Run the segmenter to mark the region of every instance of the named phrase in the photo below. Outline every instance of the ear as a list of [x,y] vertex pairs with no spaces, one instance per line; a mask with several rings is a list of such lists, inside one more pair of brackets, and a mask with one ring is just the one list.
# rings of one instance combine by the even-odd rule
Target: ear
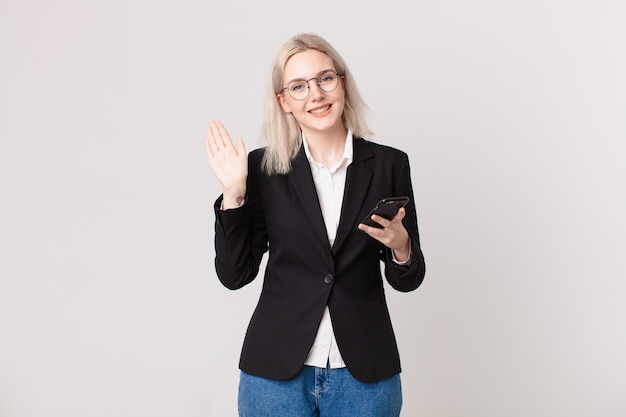
[[285,99],[283,94],[281,93],[277,93],[276,96],[277,100],[285,113],[292,113],[292,112],[289,105]]

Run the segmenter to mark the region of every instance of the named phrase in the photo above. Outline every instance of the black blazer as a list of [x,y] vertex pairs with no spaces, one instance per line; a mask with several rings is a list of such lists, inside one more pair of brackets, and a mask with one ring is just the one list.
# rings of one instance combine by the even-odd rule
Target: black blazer
[[[258,149],[250,153],[246,204],[236,209],[220,211],[221,197],[215,203],[216,222],[215,229],[216,268],[219,279],[229,289],[239,289],[256,278],[263,253],[270,250],[260,299],[249,324],[240,359],[240,368],[245,372],[274,380],[285,380],[292,377],[301,369],[315,338],[324,308],[328,305],[338,346],[349,372],[358,380],[368,382],[383,380],[401,372],[397,346],[386,303],[379,262],[384,262],[386,279],[393,288],[405,292],[414,290],[421,284],[425,271],[424,258],[420,247],[408,158],[406,153],[354,137],[353,163],[348,167],[341,215],[334,246],[330,247],[309,163],[302,147],[294,162],[290,174],[268,176],[261,171],[260,165],[264,149]],[[410,196],[403,222],[411,238],[412,258],[410,266],[401,266],[392,261],[389,249],[356,227],[381,198],[402,195]]]

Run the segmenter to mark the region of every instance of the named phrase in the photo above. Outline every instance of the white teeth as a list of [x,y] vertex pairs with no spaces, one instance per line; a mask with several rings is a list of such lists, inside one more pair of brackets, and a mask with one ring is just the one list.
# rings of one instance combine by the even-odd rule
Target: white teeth
[[320,114],[324,112],[330,108],[330,106],[326,106],[326,107],[314,110],[311,110],[311,113],[314,114]]

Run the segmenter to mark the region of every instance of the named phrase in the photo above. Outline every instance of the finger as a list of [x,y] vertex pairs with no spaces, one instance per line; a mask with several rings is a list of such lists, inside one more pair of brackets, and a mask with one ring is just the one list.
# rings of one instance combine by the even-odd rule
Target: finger
[[247,155],[246,149],[242,138],[240,137],[238,137],[236,147],[238,155]]
[[216,120],[215,124],[219,137],[221,141],[219,144],[220,147],[224,147],[232,146],[232,141],[228,132],[222,123]]
[[379,228],[366,225],[367,224],[359,223],[358,228],[362,231],[363,231],[372,237],[376,238],[378,239],[381,234],[384,230],[384,229]]
[[207,129],[207,139],[205,142],[207,153],[210,157],[215,157],[215,155],[219,150],[218,146],[217,145],[214,132],[211,126],[211,124]]
[[214,154],[211,148],[210,140],[208,138],[205,142],[205,146],[206,152],[208,156],[210,159],[214,158]]
[[387,246],[390,239],[388,235],[388,231],[386,229],[382,229],[369,226],[361,223],[358,226],[359,229],[368,235],[372,238],[378,241]]
[[392,220],[393,221],[400,221],[406,216],[406,212],[405,208],[401,207],[396,215]]
[[385,218],[378,215],[374,214],[371,218],[373,221],[379,224],[384,228],[388,228],[390,226],[391,222],[391,221]]
[[210,136],[212,139],[212,149],[216,152],[223,148],[224,148],[224,142],[218,125],[219,121],[211,121],[209,129],[210,129]]
[[214,122],[212,121],[211,120],[207,129],[207,141],[213,152],[217,151],[217,148],[215,138],[214,125],[213,127]]

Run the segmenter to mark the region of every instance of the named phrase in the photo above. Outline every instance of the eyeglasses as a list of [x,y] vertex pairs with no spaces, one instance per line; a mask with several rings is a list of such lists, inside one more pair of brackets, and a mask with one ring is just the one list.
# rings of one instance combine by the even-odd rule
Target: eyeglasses
[[342,75],[330,70],[317,77],[315,77],[305,80],[295,80],[290,82],[283,90],[287,90],[290,96],[294,99],[299,101],[307,98],[310,90],[309,81],[315,80],[319,88],[324,92],[330,93],[336,89],[338,85],[338,80]]

